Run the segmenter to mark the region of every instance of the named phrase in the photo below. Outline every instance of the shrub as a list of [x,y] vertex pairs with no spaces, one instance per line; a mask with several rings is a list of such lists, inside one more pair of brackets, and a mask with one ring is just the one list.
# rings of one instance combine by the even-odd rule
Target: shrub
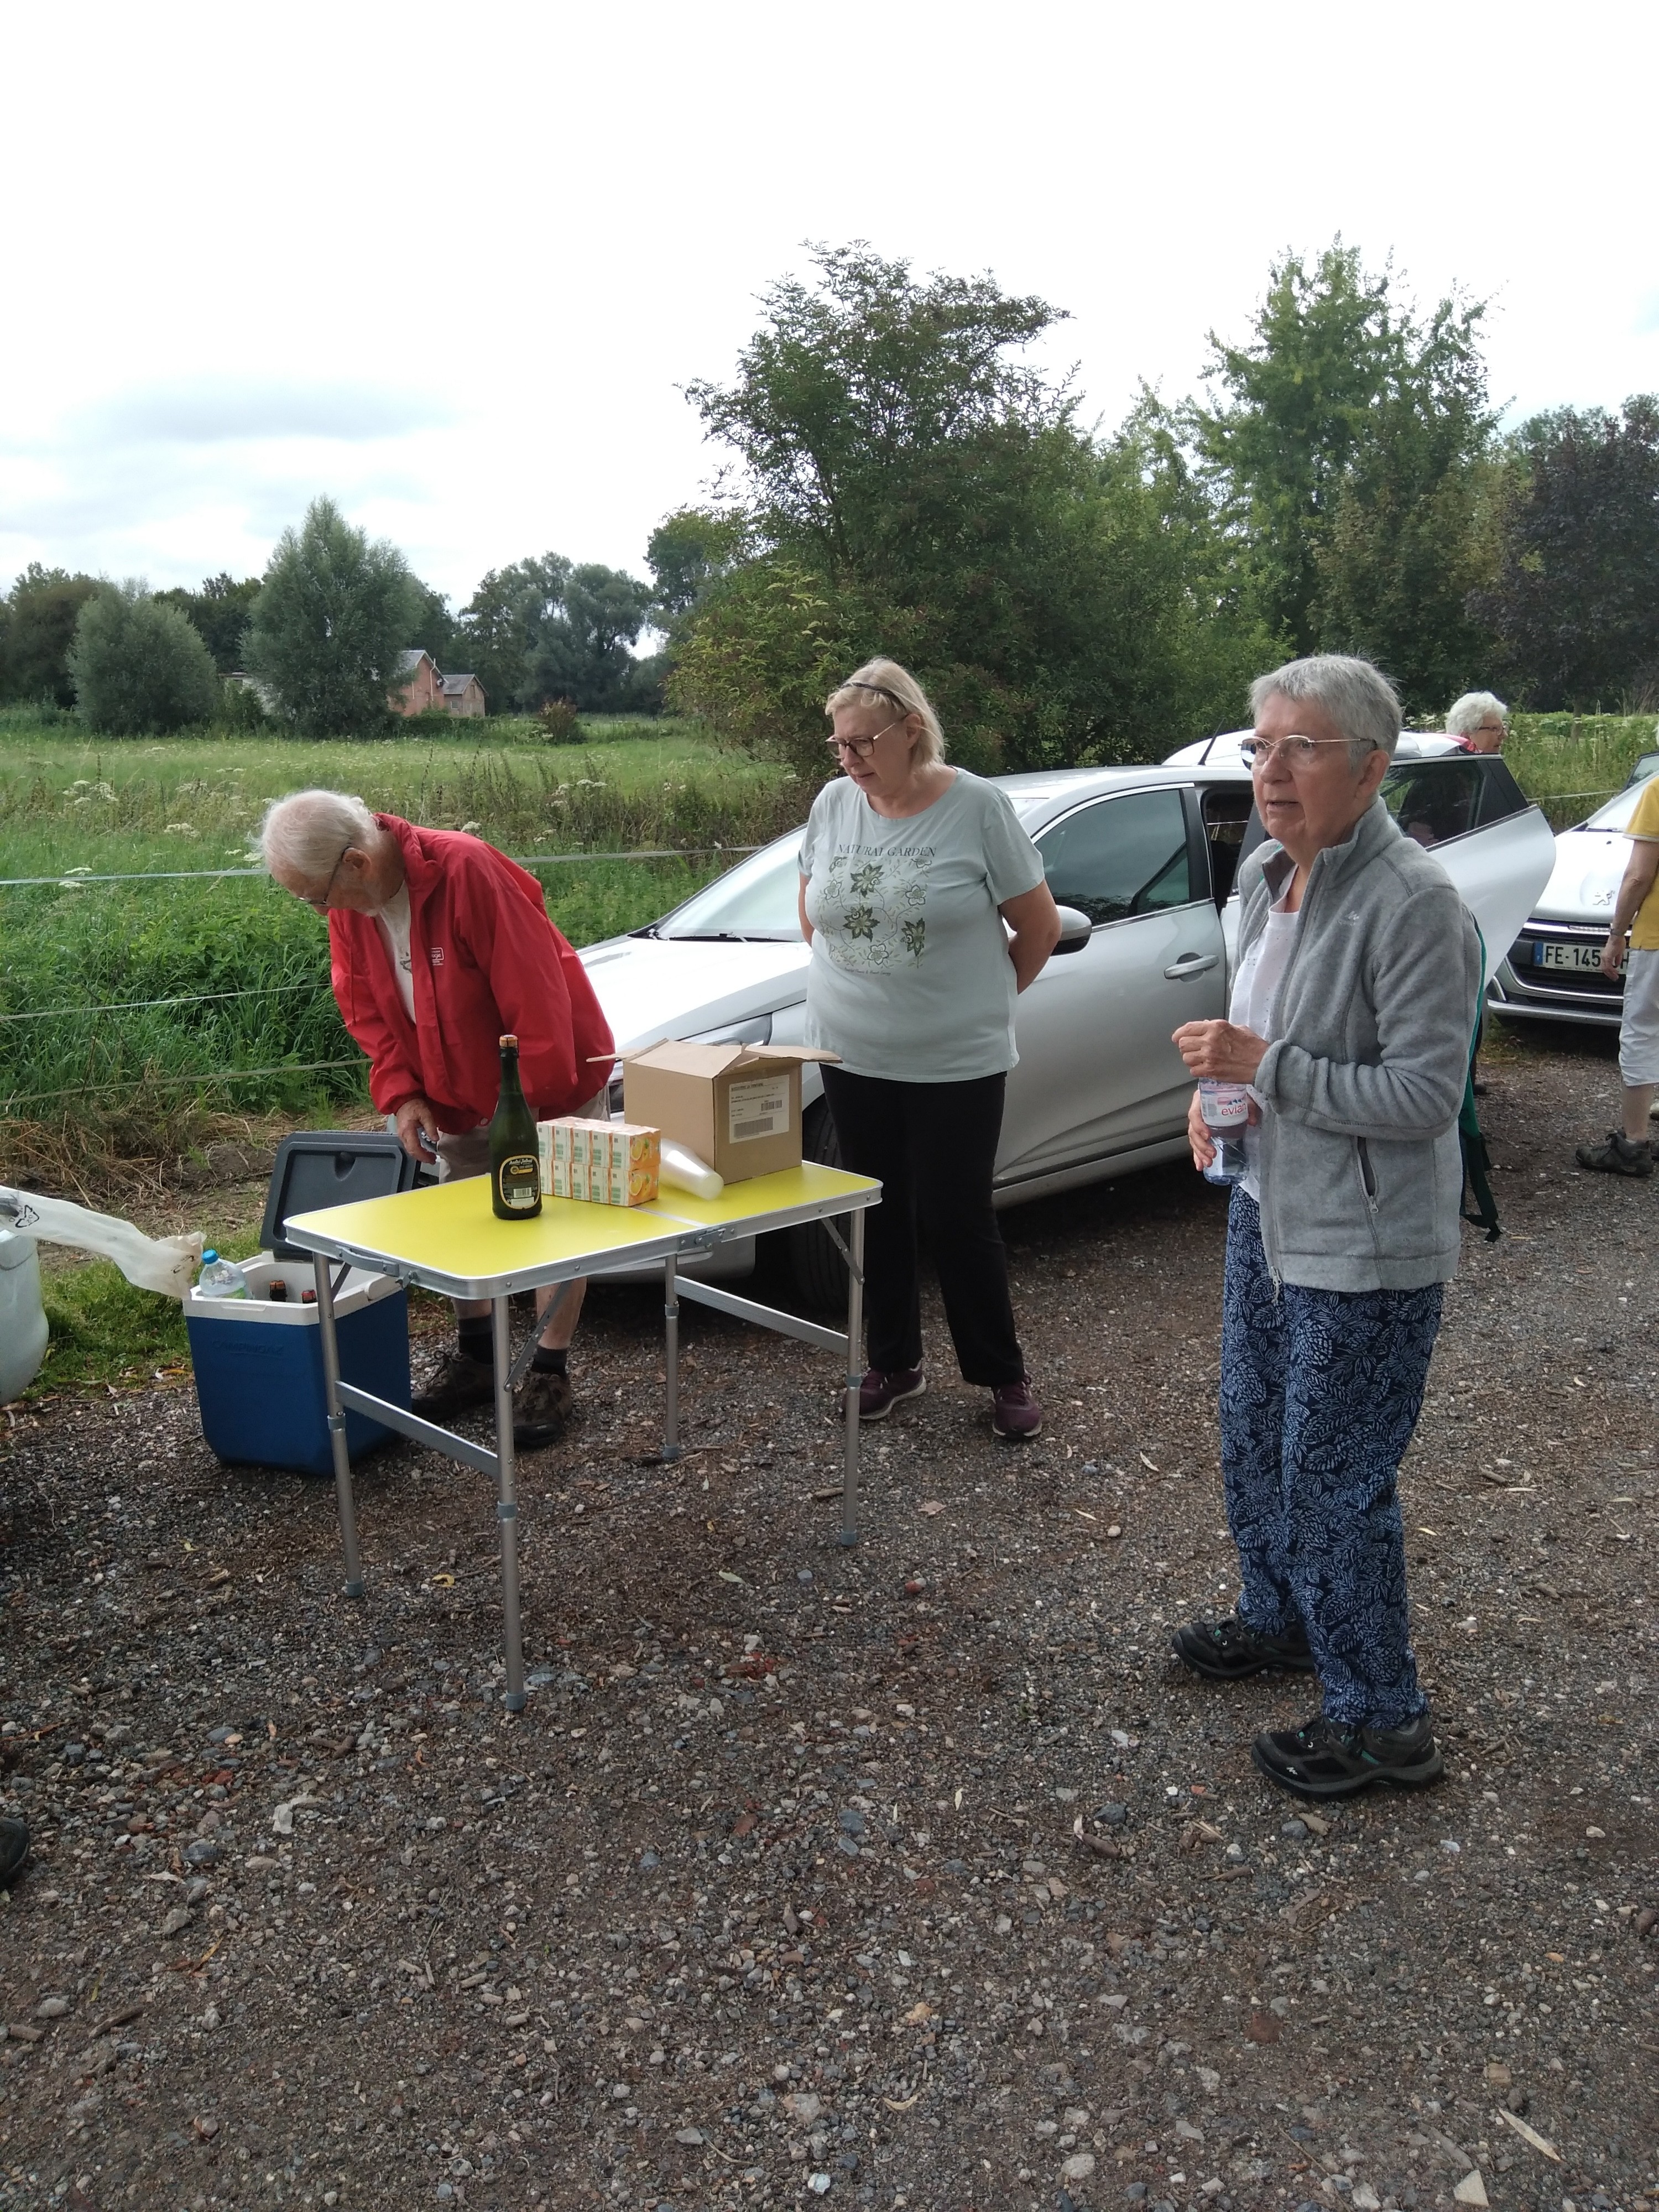
[[586,734],[581,729],[577,706],[568,699],[550,701],[538,710],[537,720],[546,743],[553,744],[568,744],[583,742]]
[[80,716],[95,730],[118,736],[161,733],[210,720],[221,705],[221,684],[208,648],[186,616],[152,598],[139,583],[103,586],[82,608],[67,661]]

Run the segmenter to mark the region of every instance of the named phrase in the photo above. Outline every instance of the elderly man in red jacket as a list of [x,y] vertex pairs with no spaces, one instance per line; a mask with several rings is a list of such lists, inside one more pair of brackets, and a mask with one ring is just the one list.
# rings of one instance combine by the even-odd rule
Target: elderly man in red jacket
[[[272,878],[329,920],[332,989],[347,1028],[370,1059],[370,1095],[412,1157],[438,1163],[441,1179],[489,1173],[489,1125],[498,1099],[501,1035],[517,1034],[524,1091],[538,1117],[604,1115],[612,1035],[575,951],[549,919],[540,884],[494,848],[470,835],[422,829],[338,793],[311,789],[275,802],[264,816],[261,845]],[[572,1405],[567,1360],[586,1285],[577,1281],[549,1322],[519,1391],[514,1439],[526,1449],[555,1440]],[[413,1410],[441,1422],[493,1400],[494,1372],[488,1304],[458,1304],[458,1344]],[[538,1312],[553,1304],[551,1290],[538,1293]]]

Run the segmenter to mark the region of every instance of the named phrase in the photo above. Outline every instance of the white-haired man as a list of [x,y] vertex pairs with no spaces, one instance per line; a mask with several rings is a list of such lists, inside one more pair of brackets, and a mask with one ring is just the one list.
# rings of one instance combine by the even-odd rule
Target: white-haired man
[[[422,829],[336,792],[308,789],[273,803],[264,819],[261,848],[273,878],[328,919],[332,988],[346,1027],[370,1059],[370,1095],[412,1157],[437,1161],[442,1179],[489,1173],[489,1127],[499,1092],[499,1036],[516,1033],[525,1092],[538,1116],[602,1114],[611,1033],[576,953],[550,920],[538,881],[494,848],[470,835]],[[585,1285],[576,1282],[549,1323],[517,1395],[514,1440],[530,1449],[562,1433],[572,1403],[567,1360]],[[413,1409],[440,1423],[492,1401],[495,1376],[488,1304],[458,1303],[458,1343]],[[538,1310],[546,1311],[555,1294],[538,1293]]]

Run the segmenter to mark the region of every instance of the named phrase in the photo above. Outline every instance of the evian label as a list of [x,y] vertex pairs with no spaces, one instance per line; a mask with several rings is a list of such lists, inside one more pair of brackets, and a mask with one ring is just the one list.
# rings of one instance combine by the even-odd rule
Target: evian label
[[1206,1079],[1200,1081],[1200,1114],[1206,1127],[1212,1129],[1224,1130],[1240,1128],[1248,1122],[1249,1095],[1247,1085]]

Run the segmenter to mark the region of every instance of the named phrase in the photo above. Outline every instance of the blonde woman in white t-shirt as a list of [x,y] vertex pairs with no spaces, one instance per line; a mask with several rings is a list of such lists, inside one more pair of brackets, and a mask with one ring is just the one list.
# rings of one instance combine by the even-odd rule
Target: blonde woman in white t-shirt
[[860,668],[829,698],[832,749],[843,774],[820,791],[802,841],[799,913],[812,954],[805,1000],[807,1040],[840,1055],[823,1076],[844,1167],[881,1179],[884,1200],[869,1218],[865,1255],[869,1364],[860,1388],[860,1418],[877,1420],[924,1390],[917,1255],[918,1221],[927,1233],[963,1377],[991,1390],[994,1432],[1014,1441],[1036,1435],[1042,1418],[1014,1328],[1004,1250],[991,1200],[1007,1070],[1014,1065],[1013,1002],[1045,965],[1061,929],[1039,858],[1002,790],[946,763],[939,723],[920,684],[895,661],[877,659]]

